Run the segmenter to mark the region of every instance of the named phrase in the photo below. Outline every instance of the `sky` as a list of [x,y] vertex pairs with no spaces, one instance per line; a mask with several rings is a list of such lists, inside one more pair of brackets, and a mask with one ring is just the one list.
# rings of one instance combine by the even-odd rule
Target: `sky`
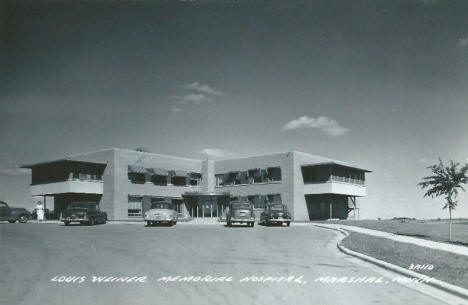
[[[442,210],[443,200],[423,198],[423,192],[416,184],[430,172],[425,168],[439,159],[468,163],[468,1],[411,0],[399,1],[227,1],[0,1],[1,39],[0,52],[0,199],[17,206],[32,206],[34,200],[29,196],[30,171],[18,168],[20,164],[43,161],[78,153],[116,147],[132,149],[144,147],[152,152],[199,159],[219,159],[295,150],[349,162],[372,171],[366,178],[368,196],[359,199],[361,218],[417,217],[422,218],[448,217],[448,211]],[[468,194],[462,193],[453,217],[468,217]]]

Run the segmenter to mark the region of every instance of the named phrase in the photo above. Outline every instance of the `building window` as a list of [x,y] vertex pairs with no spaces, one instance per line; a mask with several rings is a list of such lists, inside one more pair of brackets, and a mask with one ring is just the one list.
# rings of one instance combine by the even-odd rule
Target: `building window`
[[216,176],[215,174],[216,181],[216,185],[219,186],[224,186],[224,174],[217,174]]
[[271,167],[267,169],[268,180],[271,181],[281,181],[282,179],[281,168],[279,167]]
[[175,176],[171,178],[171,183],[176,186],[186,186],[186,177],[183,177]]
[[260,169],[252,169],[248,171],[249,175],[251,178],[251,183],[261,183],[262,181],[262,174]]
[[142,216],[142,205],[143,197],[141,196],[135,196],[129,195],[128,198],[128,217],[135,217]]
[[177,213],[183,213],[183,206],[184,202],[183,199],[172,199],[172,203],[175,211],[176,209]]
[[280,204],[282,203],[281,194],[269,194],[267,195],[268,203],[271,204]]
[[190,180],[190,185],[192,186],[196,186],[201,184],[202,175],[199,173],[195,173],[193,172],[189,174]]
[[152,175],[154,176],[151,176],[151,182],[155,185],[166,186],[167,184],[167,176],[156,175]]
[[128,175],[128,179],[129,179],[131,183],[138,184],[145,184],[146,182],[146,176],[145,174],[133,173],[129,173]]

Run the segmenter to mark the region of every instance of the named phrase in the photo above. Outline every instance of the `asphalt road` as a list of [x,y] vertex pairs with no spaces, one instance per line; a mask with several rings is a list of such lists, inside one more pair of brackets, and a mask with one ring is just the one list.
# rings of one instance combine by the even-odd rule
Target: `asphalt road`
[[[145,227],[141,224],[110,224],[88,227],[51,224],[16,224],[0,223],[0,299],[3,304],[221,304],[420,304],[444,304],[439,300],[385,278],[382,283],[355,283],[339,284],[321,283],[314,281],[322,276],[346,277],[382,277],[374,269],[354,263],[352,259],[340,254],[330,246],[335,234],[330,231],[309,226],[273,227],[229,228],[218,225],[201,225],[179,224],[174,227]],[[170,276],[209,276],[217,277],[232,277],[232,282],[165,282],[158,279]],[[93,282],[93,276],[134,277],[146,277],[146,283]],[[299,282],[240,282],[248,276],[294,277]],[[78,280],[71,283],[52,281],[61,276],[85,277],[81,284]]]

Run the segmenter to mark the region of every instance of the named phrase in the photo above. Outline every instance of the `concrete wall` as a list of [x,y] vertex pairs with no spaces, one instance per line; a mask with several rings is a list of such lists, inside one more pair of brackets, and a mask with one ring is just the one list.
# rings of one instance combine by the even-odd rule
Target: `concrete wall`
[[215,165],[214,161],[210,160],[206,160],[202,162],[202,190],[206,192],[214,192],[215,184]]
[[94,181],[72,180],[69,181],[65,181],[50,183],[43,184],[31,185],[30,190],[32,196],[48,195],[53,194],[72,193],[103,194],[103,181]]

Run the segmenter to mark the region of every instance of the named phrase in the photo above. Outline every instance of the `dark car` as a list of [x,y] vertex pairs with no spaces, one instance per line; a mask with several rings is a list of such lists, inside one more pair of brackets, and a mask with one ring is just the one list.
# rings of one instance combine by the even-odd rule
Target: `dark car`
[[81,224],[92,225],[96,224],[101,223],[105,224],[107,220],[107,213],[100,210],[98,205],[94,202],[73,202],[60,214],[60,221],[64,222],[65,226],[67,226],[72,222],[78,222]]
[[232,201],[229,205],[226,215],[227,226],[231,226],[234,223],[246,224],[251,227],[253,227],[255,222],[255,218],[253,210],[253,205],[248,201]]
[[267,206],[266,206],[265,210],[261,213],[259,223],[266,225],[275,224],[285,224],[289,227],[291,220],[291,215],[288,211],[286,205],[282,204],[271,204]]
[[6,202],[0,201],[0,221],[8,221],[11,223],[16,223],[14,222],[18,221],[21,223],[25,223],[29,220],[30,216],[30,212],[23,208],[10,207]]

